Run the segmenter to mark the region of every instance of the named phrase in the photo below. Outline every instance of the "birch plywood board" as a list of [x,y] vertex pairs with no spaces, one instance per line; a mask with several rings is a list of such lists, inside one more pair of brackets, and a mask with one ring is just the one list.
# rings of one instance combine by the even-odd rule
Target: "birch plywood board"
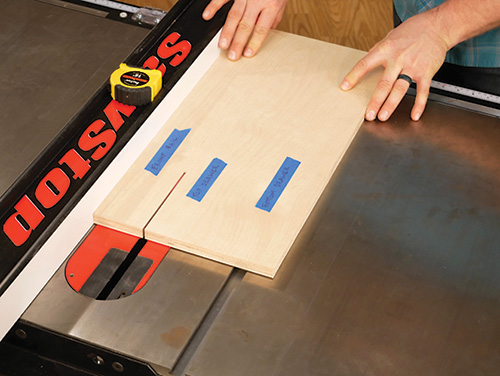
[[280,32],[272,32],[264,48],[255,58],[234,63],[221,56],[170,119],[158,135],[95,213],[97,223],[135,234],[143,234],[148,239],[227,264],[272,277],[276,272],[361,124],[366,106],[378,79],[378,74],[371,75],[352,91],[344,94],[339,88],[341,80],[355,62],[363,56],[362,52]]

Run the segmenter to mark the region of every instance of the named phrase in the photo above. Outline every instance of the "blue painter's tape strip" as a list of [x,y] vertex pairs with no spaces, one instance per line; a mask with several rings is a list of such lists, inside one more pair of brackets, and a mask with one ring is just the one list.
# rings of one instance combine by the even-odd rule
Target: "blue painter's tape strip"
[[156,176],[158,175],[165,165],[175,152],[179,146],[184,140],[190,131],[191,129],[180,130],[174,129],[167,139],[159,149],[144,169],[152,173]]
[[273,208],[279,198],[288,184],[301,162],[300,162],[289,157],[287,157],[281,166],[271,182],[264,193],[261,197],[256,205],[256,207],[265,211],[270,212]]
[[201,203],[201,201],[224,169],[227,165],[225,162],[215,157],[191,189],[187,195],[189,197]]

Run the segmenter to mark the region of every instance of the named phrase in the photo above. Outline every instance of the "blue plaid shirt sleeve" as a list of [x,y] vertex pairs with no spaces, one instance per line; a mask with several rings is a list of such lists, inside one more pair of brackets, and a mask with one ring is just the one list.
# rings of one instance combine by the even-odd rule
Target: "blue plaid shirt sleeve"
[[[446,57],[446,62],[463,66],[489,68],[500,67],[500,28],[496,28],[488,32],[475,37],[461,43],[456,46],[449,51]],[[394,5],[397,13],[401,20],[404,21],[413,16],[437,6],[447,0],[394,0]]]

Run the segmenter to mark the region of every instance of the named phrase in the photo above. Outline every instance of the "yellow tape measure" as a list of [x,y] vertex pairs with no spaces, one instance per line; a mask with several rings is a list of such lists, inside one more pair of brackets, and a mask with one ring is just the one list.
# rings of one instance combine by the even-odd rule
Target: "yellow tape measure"
[[159,70],[130,67],[122,63],[118,69],[112,73],[110,78],[111,92],[112,97],[117,101],[124,104],[136,106],[144,105],[151,103],[162,87],[162,74]]

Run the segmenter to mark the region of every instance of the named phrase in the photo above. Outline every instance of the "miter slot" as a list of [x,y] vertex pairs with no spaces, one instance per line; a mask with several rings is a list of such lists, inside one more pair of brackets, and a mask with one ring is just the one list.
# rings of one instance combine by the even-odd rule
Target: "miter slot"
[[191,360],[208,332],[211,328],[213,323],[228,300],[240,284],[246,273],[246,271],[238,268],[233,268],[221,289],[215,298],[207,312],[177,360],[170,373],[173,376],[187,375],[187,368]]

